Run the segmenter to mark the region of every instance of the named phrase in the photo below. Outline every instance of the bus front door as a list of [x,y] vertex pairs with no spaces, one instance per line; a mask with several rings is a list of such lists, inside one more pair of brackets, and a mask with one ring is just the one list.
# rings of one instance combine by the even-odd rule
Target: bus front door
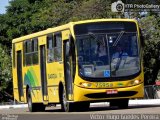
[[45,45],[41,45],[40,48],[40,66],[41,80],[41,86],[42,90],[43,102],[48,102],[48,97],[47,84],[46,69],[46,54]]
[[68,100],[72,100],[74,98],[70,97],[72,98],[69,97],[72,96],[73,92],[72,83],[73,83],[72,72],[71,68],[72,70],[71,66],[72,68],[71,64],[73,62],[69,60],[71,60],[70,57],[71,57],[69,51],[70,53],[69,48],[70,50],[69,40],[65,41],[64,42],[64,48],[63,46],[64,50],[64,74],[66,86],[65,86],[67,97]]
[[19,101],[22,101],[20,102],[24,101],[24,97],[23,88],[22,75],[22,53],[20,49],[18,52],[17,50],[17,77],[18,83],[17,81],[18,86],[19,96]]

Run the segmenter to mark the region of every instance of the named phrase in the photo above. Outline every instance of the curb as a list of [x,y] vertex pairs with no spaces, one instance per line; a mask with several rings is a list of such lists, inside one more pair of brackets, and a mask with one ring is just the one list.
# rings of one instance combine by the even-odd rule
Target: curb
[[[146,100],[143,99],[141,100],[129,100],[129,105],[160,105],[160,99],[144,99]],[[91,103],[92,106],[103,105],[109,105],[109,102],[102,102],[98,103]]]
[[[129,100],[129,105],[160,105],[160,99],[146,99],[144,100]],[[26,108],[29,106],[26,104],[21,104],[17,105],[0,105],[0,109],[5,109],[20,108]],[[92,103],[89,105],[93,106],[104,105],[109,105],[109,102],[100,102],[98,103]],[[61,105],[56,105],[59,106]]]
[[17,105],[0,105],[0,109],[5,109],[18,108],[27,108],[29,106],[26,104],[21,104]]
[[160,105],[160,99],[148,99],[144,100],[130,100],[129,103],[131,105]]

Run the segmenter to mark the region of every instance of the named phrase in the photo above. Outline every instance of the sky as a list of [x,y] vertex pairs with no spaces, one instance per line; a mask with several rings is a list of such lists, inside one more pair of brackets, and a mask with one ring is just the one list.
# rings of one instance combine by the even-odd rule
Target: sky
[[9,5],[9,1],[11,0],[0,0],[0,14],[5,14],[6,8],[5,7]]

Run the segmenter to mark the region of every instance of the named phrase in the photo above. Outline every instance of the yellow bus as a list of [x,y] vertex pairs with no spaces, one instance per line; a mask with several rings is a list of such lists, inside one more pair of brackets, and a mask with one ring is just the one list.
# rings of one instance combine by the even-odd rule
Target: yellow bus
[[94,20],[88,20],[68,23],[68,24],[38,32],[15,39],[12,42],[13,84],[14,97],[18,102],[28,103],[29,111],[43,111],[47,105],[52,105],[61,104],[62,111],[85,110],[89,108],[91,102],[98,102],[105,101],[110,102],[110,106],[117,106],[120,108],[128,108],[129,99],[139,98],[143,98],[144,94],[144,81],[142,59],[142,50],[140,30],[137,21],[130,19],[96,19]]

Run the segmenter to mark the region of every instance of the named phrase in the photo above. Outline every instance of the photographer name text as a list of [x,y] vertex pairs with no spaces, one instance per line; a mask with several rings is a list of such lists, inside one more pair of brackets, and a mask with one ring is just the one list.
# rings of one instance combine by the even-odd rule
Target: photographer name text
[[159,120],[160,118],[160,114],[91,114],[90,117],[91,120]]

